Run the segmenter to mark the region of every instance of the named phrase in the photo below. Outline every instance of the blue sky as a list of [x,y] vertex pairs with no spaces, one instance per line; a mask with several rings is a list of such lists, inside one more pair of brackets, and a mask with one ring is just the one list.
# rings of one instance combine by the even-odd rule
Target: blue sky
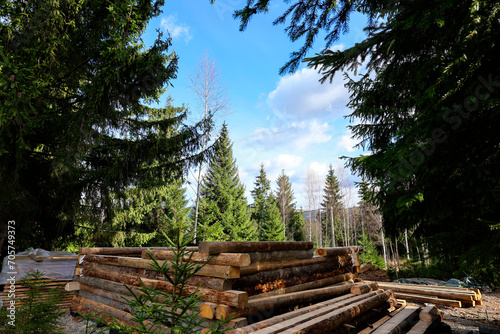
[[[317,72],[304,66],[292,75],[280,76],[278,72],[288,59],[290,53],[300,47],[302,42],[292,43],[285,34],[283,25],[273,26],[272,21],[286,9],[286,5],[277,1],[267,14],[254,16],[245,32],[239,32],[239,22],[232,17],[234,10],[243,8],[247,1],[233,0],[217,0],[213,6],[208,0],[184,1],[167,1],[161,15],[150,22],[144,38],[148,45],[156,35],[155,30],[168,31],[173,39],[173,48],[180,57],[178,77],[164,96],[171,95],[175,105],[185,104],[189,106],[193,115],[197,115],[195,94],[189,89],[189,78],[195,70],[203,54],[207,52],[217,64],[227,89],[228,100],[231,106],[231,113],[222,119],[228,124],[230,138],[234,142],[233,151],[239,168],[241,181],[245,184],[248,198],[251,204],[250,192],[262,162],[274,189],[276,179],[283,169],[291,178],[298,206],[307,209],[304,185],[307,169],[315,171],[322,186],[330,163],[340,172],[344,164],[340,156],[357,156],[365,152],[352,148],[355,144],[347,127],[350,122],[342,117],[350,113],[347,106],[349,95],[342,75],[337,75],[331,84],[319,84]],[[362,40],[365,35],[362,29],[367,21],[361,16],[354,16],[351,20],[349,33],[341,37],[334,47],[342,49]],[[352,183],[358,179],[345,170],[346,179],[350,181],[346,190],[350,197],[351,205],[358,203],[357,193]],[[325,42],[318,37],[315,47],[308,55],[319,52]],[[189,198],[194,195],[189,190]]]

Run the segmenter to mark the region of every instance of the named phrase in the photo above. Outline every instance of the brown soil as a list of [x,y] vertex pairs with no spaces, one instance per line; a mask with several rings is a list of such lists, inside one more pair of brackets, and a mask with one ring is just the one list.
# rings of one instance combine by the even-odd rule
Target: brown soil
[[[445,314],[444,322],[452,328],[453,333],[460,334],[474,334],[479,333],[479,328],[489,328],[493,330],[500,330],[500,292],[494,292],[490,293],[482,293],[482,305],[468,308],[457,308],[442,306],[438,306]],[[384,282],[389,281],[389,278],[384,270],[373,270],[358,274],[359,279]]]

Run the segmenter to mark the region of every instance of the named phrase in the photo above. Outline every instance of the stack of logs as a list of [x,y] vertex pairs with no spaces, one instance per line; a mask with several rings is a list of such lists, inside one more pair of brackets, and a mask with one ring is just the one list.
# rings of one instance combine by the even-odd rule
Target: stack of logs
[[397,298],[420,303],[430,303],[438,305],[453,307],[474,307],[477,305],[482,305],[482,297],[479,289],[471,289],[454,287],[423,285],[386,282],[379,282],[378,284],[381,289],[392,290]]
[[[323,255],[314,255],[312,242],[201,242],[193,255],[192,260],[198,263],[205,263],[204,267],[192,278],[186,292],[193,292],[198,286],[201,302],[200,306],[201,314],[207,327],[217,319],[233,316],[228,326],[235,328],[246,326],[248,321],[255,322],[287,310],[296,306],[321,301],[348,293],[352,286],[345,281],[353,280],[359,268],[357,254],[362,247],[354,247],[326,249]],[[124,301],[123,297],[130,299],[130,293],[122,284],[126,284],[136,290],[141,284],[141,279],[145,285],[173,292],[173,287],[158,273],[151,269],[148,248],[82,248],[79,256],[84,258],[74,280],[80,283],[80,288],[71,305],[73,312],[86,314],[92,312],[110,316],[127,325],[133,325],[130,307]],[[160,263],[172,259],[173,251],[167,248],[149,248]]]

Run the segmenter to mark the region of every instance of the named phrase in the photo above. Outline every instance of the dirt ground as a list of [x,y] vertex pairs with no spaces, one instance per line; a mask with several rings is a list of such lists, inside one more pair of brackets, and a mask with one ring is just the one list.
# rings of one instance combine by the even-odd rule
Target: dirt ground
[[[444,313],[444,322],[452,328],[453,333],[460,334],[473,334],[480,333],[478,328],[488,328],[494,330],[500,330],[500,292],[491,292],[489,293],[482,293],[482,305],[471,308],[457,308],[442,306],[438,306]],[[390,281],[384,270],[374,270],[359,274],[359,277],[364,280],[369,280],[373,281],[386,282]]]

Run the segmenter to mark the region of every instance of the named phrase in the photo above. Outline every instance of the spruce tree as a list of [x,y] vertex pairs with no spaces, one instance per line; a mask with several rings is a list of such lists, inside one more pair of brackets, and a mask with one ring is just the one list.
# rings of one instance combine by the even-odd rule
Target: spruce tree
[[337,246],[335,231],[336,227],[339,223],[340,217],[339,215],[342,208],[340,185],[338,179],[335,174],[332,165],[330,165],[326,177],[324,190],[323,201],[321,204],[322,208],[322,228],[325,232],[325,236],[330,240],[332,246]]
[[201,192],[199,219],[201,230],[200,239],[208,241],[218,240],[233,241],[249,241],[256,240],[256,231],[247,207],[247,202],[244,196],[244,188],[239,179],[238,170],[235,159],[233,157],[232,144],[229,138],[226,124],[224,124],[221,130],[220,137],[215,146],[215,152],[209,162],[208,169],[204,177]]
[[276,201],[279,209],[282,222],[285,228],[284,236],[288,240],[302,241],[304,237],[303,232],[304,221],[302,213],[296,210],[296,205],[293,191],[289,176],[284,173],[284,169],[278,177],[276,181],[277,187],[275,194]]
[[254,183],[255,187],[251,192],[254,202],[252,206],[252,219],[256,224],[259,235],[259,239],[263,241],[280,241],[284,240],[283,232],[284,228],[280,217],[280,213],[275,199],[271,192],[270,181],[267,177],[263,164],[261,164],[260,173],[256,178]]

